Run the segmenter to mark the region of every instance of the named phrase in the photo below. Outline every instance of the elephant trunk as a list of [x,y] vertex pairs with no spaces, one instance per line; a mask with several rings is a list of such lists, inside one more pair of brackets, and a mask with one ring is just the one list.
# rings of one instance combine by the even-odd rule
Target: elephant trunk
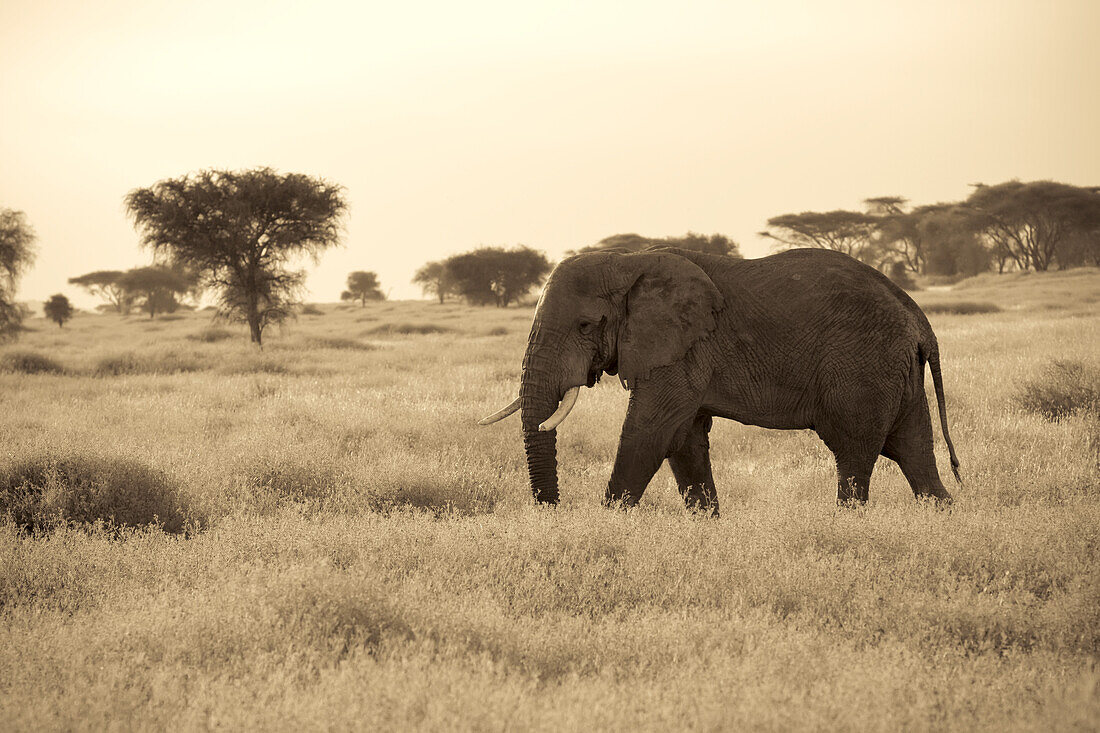
[[528,346],[528,353],[525,357],[520,392],[521,414],[525,451],[532,494],[537,502],[556,504],[559,500],[556,452],[556,430],[540,431],[538,426],[552,415],[557,408],[560,396],[557,383],[550,378],[551,371],[548,365],[532,358],[532,346]]

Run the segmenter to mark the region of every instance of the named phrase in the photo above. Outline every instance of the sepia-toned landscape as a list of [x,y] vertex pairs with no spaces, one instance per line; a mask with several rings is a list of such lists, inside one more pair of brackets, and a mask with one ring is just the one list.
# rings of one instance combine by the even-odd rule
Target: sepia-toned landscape
[[[247,328],[214,323],[205,310],[156,316],[78,313],[62,327],[34,316],[18,341],[0,346],[0,490],[15,521],[0,522],[0,722],[5,729],[299,728],[536,730],[635,729],[1085,730],[1100,721],[1100,434],[1095,397],[1100,320],[1100,271],[1085,267],[1062,272],[987,274],[915,292],[939,339],[950,420],[964,479],[949,510],[917,502],[896,466],[880,458],[865,508],[839,509],[833,457],[810,431],[771,431],[716,419],[711,439],[722,518],[688,515],[666,466],[631,512],[601,506],[627,400],[614,378],[584,391],[571,419],[558,430],[562,502],[553,509],[532,502],[518,420],[479,429],[477,419],[515,398],[532,307],[476,308],[450,301],[318,304],[266,333],[263,351],[249,344]],[[936,451],[942,475],[951,475],[938,427]]]

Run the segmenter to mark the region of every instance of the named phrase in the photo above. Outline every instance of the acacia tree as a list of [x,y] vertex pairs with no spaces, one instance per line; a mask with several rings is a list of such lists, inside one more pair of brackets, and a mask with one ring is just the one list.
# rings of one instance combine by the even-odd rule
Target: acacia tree
[[69,284],[76,285],[86,290],[94,296],[103,298],[116,312],[125,315],[129,313],[134,301],[134,294],[122,286],[121,282],[125,274],[123,271],[113,270],[101,270],[68,279]]
[[119,280],[119,284],[129,295],[130,301],[139,300],[142,310],[148,312],[151,320],[159,312],[174,312],[178,306],[178,296],[191,292],[195,286],[192,278],[178,269],[154,265],[146,267],[135,268],[125,272]]
[[74,312],[70,302],[66,296],[62,294],[55,294],[48,299],[44,304],[44,314],[48,319],[57,323],[59,327],[63,327],[64,323],[72,318]]
[[420,286],[423,293],[433,295],[438,298],[440,304],[444,303],[446,296],[454,292],[455,285],[453,277],[444,261],[433,261],[427,263],[417,270],[411,282]]
[[813,247],[839,251],[872,265],[877,264],[881,258],[873,238],[879,220],[873,215],[855,211],[835,210],[827,212],[804,212],[797,214],[786,214],[770,218],[767,223],[769,230],[758,232],[759,236],[774,240],[777,250],[799,247]]
[[347,289],[341,293],[340,300],[358,300],[363,308],[367,300],[376,301],[385,300],[385,294],[381,291],[379,281],[376,273],[367,271],[356,271],[349,274],[347,281]]
[[1012,258],[1021,268],[1045,271],[1057,260],[1059,248],[1074,236],[1100,227],[1100,193],[1095,189],[1079,187],[1052,181],[1037,181],[1031,182],[1009,181],[995,185],[978,184],[965,203],[977,216],[984,234],[997,250]]
[[323,251],[340,243],[341,222],[347,208],[342,187],[319,178],[294,173],[282,175],[267,167],[241,171],[208,170],[158,182],[148,188],[135,189],[126,196],[125,203],[145,246],[198,273],[206,285],[218,291],[221,317],[248,323],[252,342],[261,345],[264,327],[293,316],[293,307],[299,299],[305,276],[303,271],[290,269],[296,257],[309,256],[316,262]]
[[35,235],[23,212],[0,207],[0,340],[15,336],[21,327],[24,311],[14,300],[19,277],[33,261],[34,257],[33,247]]
[[470,303],[476,305],[494,304],[500,307],[506,307],[512,302],[526,294],[533,286],[540,284],[551,268],[551,264],[542,252],[523,246],[508,250],[498,247],[484,247],[446,259],[446,266],[454,278],[455,288]]

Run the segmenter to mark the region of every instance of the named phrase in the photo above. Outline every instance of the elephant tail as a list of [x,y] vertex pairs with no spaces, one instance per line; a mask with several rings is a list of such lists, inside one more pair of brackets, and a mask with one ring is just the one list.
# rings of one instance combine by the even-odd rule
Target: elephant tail
[[956,482],[961,485],[962,481],[959,470],[960,463],[957,456],[949,433],[947,413],[939,357],[938,345],[933,334],[929,343],[921,343],[921,349],[929,365],[931,371],[938,408],[942,432],[949,451],[951,465]]

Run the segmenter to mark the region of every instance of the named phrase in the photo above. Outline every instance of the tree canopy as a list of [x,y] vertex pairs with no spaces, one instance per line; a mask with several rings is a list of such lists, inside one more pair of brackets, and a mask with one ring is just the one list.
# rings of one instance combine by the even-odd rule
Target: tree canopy
[[1057,258],[1060,247],[1073,238],[1100,229],[1100,191],[1051,181],[1020,182],[1015,180],[995,185],[978,184],[964,204],[977,215],[983,233],[996,249],[1000,250],[1020,267],[1046,271]]
[[768,229],[760,232],[760,236],[773,239],[776,249],[803,247],[822,248],[842,252],[869,264],[876,264],[880,254],[876,249],[873,238],[878,224],[878,218],[872,214],[843,210],[834,210],[827,212],[804,212],[796,214],[786,214],[770,218],[767,222]]
[[438,298],[440,304],[444,303],[446,296],[454,293],[455,283],[446,263],[441,261],[433,261],[427,263],[417,270],[411,282],[420,286],[423,293],[427,295],[432,295]]
[[57,323],[59,327],[63,327],[64,323],[72,318],[74,311],[70,302],[66,296],[62,294],[54,294],[44,304],[44,314],[48,319]]
[[385,295],[381,290],[377,274],[369,271],[356,271],[349,274],[347,281],[347,289],[341,293],[340,300],[358,300],[363,307],[367,301],[379,301],[385,299]]
[[541,283],[553,266],[543,253],[525,246],[518,246],[511,249],[496,247],[486,247],[450,257],[444,262],[453,279],[454,290],[475,306],[493,304],[503,308],[529,292],[531,288]]
[[684,235],[677,237],[651,238],[634,233],[617,234],[605,238],[593,245],[581,248],[573,253],[580,253],[606,251],[635,252],[657,246],[669,246],[712,254],[741,258],[738,244],[723,234],[702,235],[690,231]]
[[194,280],[180,269],[154,265],[146,267],[135,268],[125,272],[117,283],[128,295],[131,301],[139,300],[141,308],[152,318],[159,312],[174,312],[178,306],[178,297],[194,289]]
[[307,256],[316,261],[322,252],[340,242],[342,220],[347,208],[342,187],[322,179],[295,173],[281,175],[268,167],[240,171],[208,170],[158,182],[147,188],[133,189],[124,201],[145,246],[196,272],[205,284],[218,292],[221,317],[248,323],[253,342],[261,346],[264,327],[291,317],[305,280],[304,271],[291,269],[296,257]]
[[23,212],[0,207],[0,340],[15,336],[21,328],[24,311],[15,301],[15,294],[19,279],[28,266],[33,262],[35,234]]
[[94,296],[103,298],[117,313],[128,314],[133,304],[133,294],[121,285],[125,272],[117,270],[99,270],[68,279],[68,283],[83,288]]

